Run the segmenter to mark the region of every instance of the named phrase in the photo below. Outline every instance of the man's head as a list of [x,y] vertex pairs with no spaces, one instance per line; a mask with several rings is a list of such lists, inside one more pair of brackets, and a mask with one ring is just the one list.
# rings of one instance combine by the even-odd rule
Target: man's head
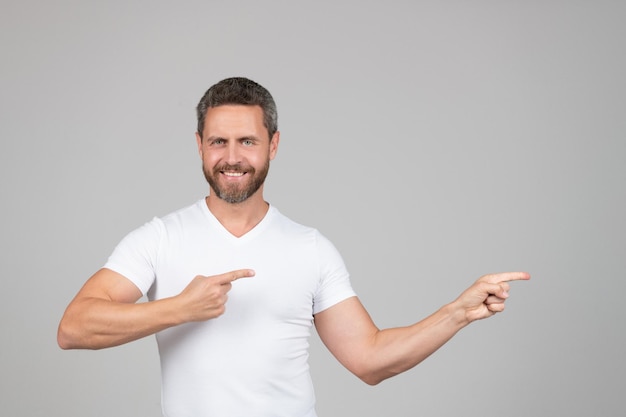
[[198,133],[202,139],[204,128],[207,109],[224,105],[248,105],[252,106],[256,105],[260,106],[263,111],[263,122],[268,131],[269,137],[272,138],[278,129],[277,120],[278,119],[276,105],[273,98],[267,89],[252,80],[242,77],[231,77],[223,80],[210,87],[203,96],[198,104],[196,109],[198,121],[197,128]]
[[263,184],[268,173],[270,161],[275,157],[279,141],[275,103],[267,90],[258,84],[245,78],[229,78],[214,85],[205,93],[197,107],[198,121],[198,130],[196,137],[204,175],[212,190],[210,196],[231,204],[239,204],[254,196],[257,201],[263,201],[262,192]]

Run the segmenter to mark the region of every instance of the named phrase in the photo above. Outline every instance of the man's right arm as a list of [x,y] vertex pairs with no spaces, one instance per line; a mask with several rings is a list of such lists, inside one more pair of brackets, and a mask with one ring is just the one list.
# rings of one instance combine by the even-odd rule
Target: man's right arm
[[224,312],[228,292],[232,286],[231,282],[240,278],[253,276],[254,272],[248,269],[237,270],[210,277],[197,275],[181,293],[173,297],[141,303],[136,303],[142,295],[141,291],[123,275],[103,267],[88,280],[68,306],[60,323],[57,338],[59,346],[63,349],[98,349],[120,345],[155,333],[178,324],[193,321],[202,321],[218,317]]

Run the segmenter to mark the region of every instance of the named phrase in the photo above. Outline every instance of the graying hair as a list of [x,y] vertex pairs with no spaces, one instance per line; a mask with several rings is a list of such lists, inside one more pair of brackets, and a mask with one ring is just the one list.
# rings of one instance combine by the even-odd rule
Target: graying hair
[[278,129],[278,118],[276,105],[273,98],[267,89],[255,82],[247,78],[241,77],[233,77],[222,80],[210,87],[203,96],[198,104],[196,109],[198,121],[197,130],[201,138],[203,133],[206,114],[209,108],[217,107],[223,105],[257,105],[262,108],[264,117],[264,126],[268,129],[270,140]]

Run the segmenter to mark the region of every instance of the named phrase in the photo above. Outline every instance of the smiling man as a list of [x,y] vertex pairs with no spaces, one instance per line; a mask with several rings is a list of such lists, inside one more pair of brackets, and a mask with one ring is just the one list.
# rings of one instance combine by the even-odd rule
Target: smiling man
[[[268,90],[247,78],[228,78],[214,85],[204,94],[197,107],[198,125],[196,138],[204,174],[210,188],[208,196],[187,207],[160,218],[156,218],[128,234],[113,251],[106,264],[90,278],[69,305],[59,325],[58,342],[63,349],[97,349],[115,346],[155,334],[161,357],[164,417],[230,416],[315,417],[315,399],[308,366],[308,340],[313,324],[328,349],[345,367],[368,384],[375,384],[416,366],[471,322],[503,312],[509,289],[508,281],[530,279],[526,272],[510,272],[483,276],[452,302],[412,326],[381,330],[377,328],[353,291],[342,258],[330,241],[315,229],[294,223],[263,199],[263,184],[279,146],[276,105]],[[145,293],[149,301],[136,303]]]

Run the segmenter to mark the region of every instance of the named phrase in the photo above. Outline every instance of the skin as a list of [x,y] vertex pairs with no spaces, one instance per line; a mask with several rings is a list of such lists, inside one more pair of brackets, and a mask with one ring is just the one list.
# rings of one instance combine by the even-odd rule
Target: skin
[[[480,278],[453,301],[426,318],[410,326],[379,330],[357,297],[352,297],[315,315],[314,322],[321,339],[335,357],[349,370],[365,382],[373,385],[416,366],[449,340],[460,330],[474,321],[490,317],[504,310],[506,300],[509,296],[509,281],[530,279],[529,274],[524,272],[506,272],[486,275]],[[124,344],[186,322],[219,319],[227,307],[228,294],[235,280],[254,277],[254,270],[242,269],[213,276],[196,275],[181,293],[173,297],[142,303],[135,303],[143,294],[130,280],[112,270],[100,269],[88,280],[68,306],[59,326],[58,335],[59,346],[64,349],[98,349]],[[198,150],[206,175],[213,176],[214,185],[222,189],[236,191],[247,187],[258,173],[276,156],[279,142],[279,131],[270,138],[263,122],[262,108],[256,106],[225,105],[208,110],[203,135],[196,134]],[[230,203],[218,197],[213,187],[206,200],[207,206],[224,227],[236,236],[242,236],[262,220],[269,207],[263,198],[263,184],[250,197],[238,203]],[[219,167],[241,167],[235,176],[232,169],[219,169]]]

